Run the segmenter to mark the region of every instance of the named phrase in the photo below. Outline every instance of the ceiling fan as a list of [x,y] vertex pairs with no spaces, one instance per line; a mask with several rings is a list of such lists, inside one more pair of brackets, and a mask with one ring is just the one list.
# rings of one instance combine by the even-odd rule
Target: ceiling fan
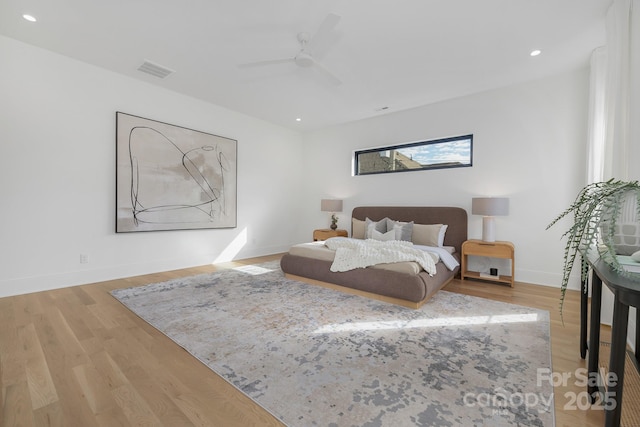
[[333,14],[329,14],[324,20],[315,34],[312,36],[308,33],[302,32],[297,35],[297,39],[300,44],[300,49],[296,55],[288,58],[267,60],[241,64],[238,67],[243,68],[280,64],[287,63],[293,63],[299,67],[304,68],[315,68],[324,75],[332,84],[339,85],[342,83],[338,78],[313,57],[313,52],[336,26],[340,20],[340,16]]

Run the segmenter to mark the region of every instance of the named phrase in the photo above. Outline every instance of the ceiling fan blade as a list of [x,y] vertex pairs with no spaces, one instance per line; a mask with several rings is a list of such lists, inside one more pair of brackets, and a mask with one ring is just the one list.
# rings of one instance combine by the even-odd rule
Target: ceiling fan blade
[[322,74],[333,84],[337,86],[341,85],[342,83],[340,79],[339,79],[332,73],[321,64],[317,62],[314,62],[314,65],[317,70]]
[[238,65],[239,68],[245,68],[263,66],[267,65],[271,65],[285,63],[293,62],[296,60],[293,58],[288,58],[284,59],[279,59],[260,61],[241,64]]
[[342,18],[336,14],[330,13],[325,18],[316,32],[309,41],[306,46],[306,50],[313,52],[314,48],[318,46],[322,41],[337,25]]

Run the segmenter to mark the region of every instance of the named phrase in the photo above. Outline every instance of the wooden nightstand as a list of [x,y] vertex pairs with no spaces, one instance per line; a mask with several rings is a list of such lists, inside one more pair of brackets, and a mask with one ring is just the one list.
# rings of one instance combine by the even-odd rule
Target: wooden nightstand
[[329,238],[334,237],[342,236],[343,237],[347,237],[349,233],[345,230],[339,229],[334,230],[330,229],[316,229],[313,233],[313,241],[323,241]]
[[[495,282],[506,283],[513,287],[514,283],[515,262],[514,255],[515,249],[513,243],[507,241],[485,242],[481,240],[467,240],[462,244],[461,265],[461,279],[470,278],[483,280],[487,280]],[[510,259],[512,276],[498,275],[500,276],[481,275],[479,272],[467,271],[467,258],[469,255],[495,258]]]

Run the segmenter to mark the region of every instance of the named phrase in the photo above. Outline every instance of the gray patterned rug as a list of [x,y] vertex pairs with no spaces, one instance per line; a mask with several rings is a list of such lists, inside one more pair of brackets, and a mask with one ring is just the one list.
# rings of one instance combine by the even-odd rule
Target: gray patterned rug
[[112,291],[113,296],[138,315],[181,346],[288,426],[554,426],[553,391],[548,381],[537,384],[537,369],[551,370],[548,312],[444,291],[439,292],[418,311],[285,279],[277,261],[132,288]]

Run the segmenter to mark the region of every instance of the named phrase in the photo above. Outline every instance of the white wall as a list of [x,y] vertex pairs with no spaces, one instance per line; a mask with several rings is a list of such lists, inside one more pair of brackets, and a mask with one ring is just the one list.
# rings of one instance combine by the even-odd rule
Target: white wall
[[[319,211],[319,199],[329,197],[344,198],[344,211],[340,216],[339,227],[350,229],[348,220],[352,208],[359,205],[447,205],[463,207],[470,213],[471,198],[475,196],[504,196],[510,199],[510,216],[497,218],[497,240],[511,240],[516,246],[516,280],[559,287],[561,279],[564,242],[560,237],[570,223],[565,220],[547,232],[545,226],[571,203],[584,184],[588,81],[588,69],[581,69],[572,72],[525,84],[478,94],[406,111],[317,131],[304,136],[307,181],[305,203],[306,213],[299,229],[300,239],[309,238],[312,229],[328,226],[327,215]],[[473,167],[363,176],[352,176],[353,150],[461,135],[474,134]],[[469,215],[469,238],[481,238],[481,217]],[[570,285],[578,289],[577,277]]]
[[[571,203],[584,181],[588,77],[586,68],[533,82],[312,132],[304,135],[49,52],[0,36],[0,163],[0,242],[0,296],[9,295],[284,251],[293,243],[310,240],[312,229],[328,226],[328,216],[318,210],[320,198],[337,197],[345,200],[340,226],[349,229],[348,218],[352,207],[372,204],[461,206],[469,211],[472,196],[505,196],[510,198],[510,216],[497,218],[497,239],[513,241],[516,246],[516,280],[557,286],[560,280],[564,242],[560,237],[568,221],[546,232],[545,226]],[[238,225],[237,229],[118,234],[114,232],[115,196],[115,111],[121,111],[238,140]],[[474,167],[466,168],[355,177],[350,174],[353,150],[458,135],[474,133]],[[481,237],[481,217],[469,215],[469,238]],[[79,264],[80,253],[89,254],[89,264]]]
[[[4,296],[222,261],[285,251],[294,238],[289,225],[299,218],[298,205],[294,196],[302,192],[301,137],[298,133],[148,84],[85,64],[5,37],[0,36],[0,204],[0,296]],[[235,229],[176,231],[115,234],[115,111],[120,111],[238,140],[238,225]],[[80,264],[80,253],[89,255],[89,264]]]

